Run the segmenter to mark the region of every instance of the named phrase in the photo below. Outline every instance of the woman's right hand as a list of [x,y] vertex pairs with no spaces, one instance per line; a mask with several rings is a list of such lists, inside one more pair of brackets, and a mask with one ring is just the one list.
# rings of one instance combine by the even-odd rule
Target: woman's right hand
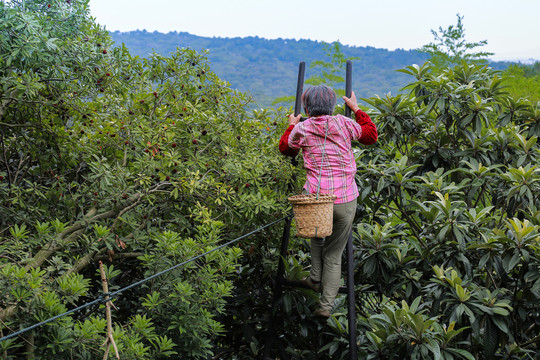
[[289,121],[289,125],[294,125],[298,124],[301,118],[301,114],[294,116],[294,114],[290,114],[288,117]]
[[354,91],[351,92],[351,96],[352,97],[348,98],[345,96],[342,97],[346,104],[351,109],[353,113],[357,113],[356,112],[359,108],[357,104],[357,100]]

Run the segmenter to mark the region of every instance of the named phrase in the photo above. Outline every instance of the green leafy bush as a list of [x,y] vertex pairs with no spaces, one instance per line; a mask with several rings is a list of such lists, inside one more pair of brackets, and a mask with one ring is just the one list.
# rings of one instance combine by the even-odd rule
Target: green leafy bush
[[[359,323],[360,332],[367,332],[360,346],[369,359],[385,354],[388,358],[496,358],[523,358],[534,355],[540,333],[536,319],[539,315],[540,236],[538,231],[539,181],[537,137],[538,121],[529,116],[539,109],[524,102],[518,111],[512,111],[513,101],[504,91],[505,80],[488,66],[463,63],[455,68],[433,71],[429,64],[407,67],[404,71],[417,79],[408,86],[409,94],[383,98],[365,99],[374,109],[372,115],[381,130],[378,148],[371,152],[361,151],[357,181],[362,185],[362,217],[364,224],[359,224],[356,234],[358,271],[356,284],[369,286],[370,291],[359,293],[359,311],[366,318]],[[400,302],[413,303],[420,313],[412,315],[405,309],[396,307]]]

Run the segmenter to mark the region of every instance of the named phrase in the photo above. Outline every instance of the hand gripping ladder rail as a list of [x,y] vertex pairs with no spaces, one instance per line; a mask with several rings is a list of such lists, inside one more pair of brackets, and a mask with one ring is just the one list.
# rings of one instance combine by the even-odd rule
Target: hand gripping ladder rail
[[[285,269],[285,262],[290,236],[291,223],[292,219],[290,216],[286,221],[283,232],[280,253],[280,258],[273,292],[272,307],[272,311],[270,321],[265,338],[263,360],[273,360],[272,353],[272,348],[275,338],[275,324],[276,318],[274,309],[282,295],[282,286],[305,287],[301,282],[289,280],[284,277]],[[347,293],[348,313],[349,343],[349,359],[354,360],[358,360],[356,338],[357,334],[354,283],[354,269],[353,242],[352,231],[350,232],[346,248],[347,269],[346,288],[340,288],[339,293]],[[303,89],[305,70],[305,63],[300,61],[299,68],[295,106],[295,116],[301,114],[301,97]],[[346,96],[350,98],[352,90],[352,63],[349,59],[346,63]],[[351,109],[345,105],[345,116],[351,117]],[[297,161],[293,157],[292,163],[297,166]],[[303,117],[301,121],[306,120]]]

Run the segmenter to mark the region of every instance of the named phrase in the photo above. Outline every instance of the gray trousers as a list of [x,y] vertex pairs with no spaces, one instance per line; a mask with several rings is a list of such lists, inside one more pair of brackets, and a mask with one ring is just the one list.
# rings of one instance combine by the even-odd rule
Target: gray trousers
[[319,301],[319,307],[326,310],[331,310],[335,299],[339,291],[341,275],[341,263],[342,255],[347,243],[356,211],[357,200],[356,199],[347,203],[334,204],[333,213],[333,231],[331,235],[325,238],[311,238],[311,267],[310,276],[312,280],[321,281],[322,294]]

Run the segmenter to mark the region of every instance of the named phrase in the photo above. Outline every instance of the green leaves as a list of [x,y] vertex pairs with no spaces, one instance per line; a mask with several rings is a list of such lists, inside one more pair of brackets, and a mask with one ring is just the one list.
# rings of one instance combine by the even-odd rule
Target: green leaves
[[79,297],[86,295],[89,289],[90,281],[89,279],[85,279],[82,274],[73,274],[67,274],[58,278],[57,283],[59,288],[59,292],[65,297],[66,297],[69,302],[73,303],[79,299]]
[[465,34],[462,21],[463,17],[457,14],[457,24],[448,26],[445,30],[440,26],[438,32],[431,30],[434,37],[435,42],[423,46],[420,51],[427,53],[431,56],[430,61],[441,68],[449,65],[458,63],[463,60],[471,62],[478,61],[484,61],[485,58],[494,54],[489,52],[473,52],[470,50],[487,45],[487,40],[470,43],[465,40]]
[[24,223],[20,228],[16,223],[12,228],[8,229],[10,230],[10,233],[16,241],[19,241],[28,238],[28,236],[27,236],[29,232],[26,230],[26,226]]
[[368,353],[375,355],[382,353],[388,355],[406,353],[412,358],[425,359],[452,359],[451,354],[458,354],[468,359],[473,358],[470,353],[462,349],[450,347],[452,340],[467,328],[454,330],[455,323],[451,323],[448,329],[439,325],[436,318],[428,318],[422,311],[418,311],[418,307],[421,303],[421,298],[417,297],[409,307],[404,300],[399,308],[392,302],[387,303],[382,310],[383,315],[372,315],[368,320],[372,330],[367,332],[367,336],[373,346],[368,348]]
[[[0,308],[9,309],[11,318],[2,318],[7,327],[28,325],[64,311],[68,307],[96,297],[102,292],[96,262],[103,261],[110,292],[216,247],[222,242],[252,230],[288,210],[285,200],[293,172],[290,164],[276,150],[277,135],[281,130],[272,113],[250,114],[248,96],[232,90],[212,72],[203,54],[183,48],[167,57],[155,54],[146,59],[131,56],[124,46],[113,48],[109,35],[89,17],[87,2],[38,2],[1,4],[0,53],[1,70],[0,115],[3,149],[0,191],[2,202],[0,266],[4,275],[0,280]],[[132,292],[114,299],[113,319],[114,335],[123,358],[207,358],[212,351],[212,341],[224,328],[216,321],[232,292],[231,277],[236,274],[242,251],[229,247]],[[36,335],[35,356],[61,359],[69,338],[72,353],[87,358],[102,356],[103,329],[96,320],[79,324],[67,315],[59,332],[53,326]],[[269,236],[282,230],[270,228],[259,241],[265,245]],[[13,345],[8,356],[24,356]],[[170,314],[182,314],[173,320]]]

